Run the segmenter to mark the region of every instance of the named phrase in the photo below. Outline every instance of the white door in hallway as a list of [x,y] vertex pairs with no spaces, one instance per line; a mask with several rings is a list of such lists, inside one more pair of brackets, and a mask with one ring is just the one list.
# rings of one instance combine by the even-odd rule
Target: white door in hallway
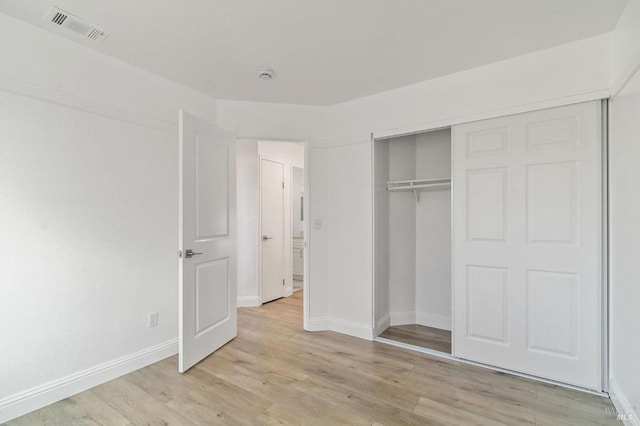
[[261,159],[260,166],[261,170],[260,177],[261,219],[261,272],[262,304],[284,296],[284,200],[284,164],[266,159]]
[[235,170],[234,137],[216,128],[212,125],[185,112],[180,110],[179,127],[180,206],[179,211],[180,268],[179,281],[179,371],[184,372],[226,343],[237,335],[236,284]]
[[600,117],[599,102],[590,102],[460,125],[453,128],[454,184],[454,356],[596,390],[601,390],[602,347],[601,296],[602,253],[601,248],[602,223]]

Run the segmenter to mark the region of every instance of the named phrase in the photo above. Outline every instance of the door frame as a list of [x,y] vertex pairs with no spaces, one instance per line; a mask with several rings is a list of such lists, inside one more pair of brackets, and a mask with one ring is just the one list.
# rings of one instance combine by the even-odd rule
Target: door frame
[[[407,132],[400,131],[395,135],[387,133],[377,137],[373,132],[370,136],[371,162],[371,185],[372,209],[372,265],[372,280],[371,293],[372,307],[371,311],[372,315],[372,335],[374,340],[379,336],[376,318],[376,269],[375,265],[376,257],[376,226],[375,201],[376,197],[375,184],[375,165],[376,161],[375,154],[375,143],[399,137],[419,134],[433,132],[446,129],[452,129],[454,125],[437,125],[434,127],[428,127],[423,130],[414,130]],[[453,323],[455,319],[454,286],[454,248],[453,244],[454,230],[454,224],[452,219],[450,228],[451,248],[451,263],[450,267],[452,280],[451,285],[451,354],[442,353],[447,358],[455,359],[455,340],[453,336],[455,328]],[[454,164],[453,149],[453,144],[451,140],[450,145],[450,152],[451,188],[450,186],[451,200],[451,213],[453,218],[455,182],[453,178],[453,168]],[[424,353],[440,353],[439,351],[428,350]]]
[[[272,142],[293,143],[302,144],[304,156],[303,163],[304,187],[304,193],[303,208],[305,212],[309,212],[310,199],[313,195],[310,193],[309,176],[309,139],[303,139],[273,138],[268,138],[252,136],[237,136],[236,140],[249,140],[268,143]],[[304,220],[303,225],[304,238],[303,247],[303,329],[308,329],[307,325],[310,320],[310,283],[309,279],[310,263],[310,220]],[[256,184],[258,189],[257,193],[258,213],[258,234],[256,238],[258,249],[256,260],[256,283],[258,290],[258,300],[262,306],[262,245],[261,241],[262,233],[261,217],[262,213],[261,196],[261,169],[262,159],[279,162],[258,154],[257,169],[257,179]],[[290,261],[289,270],[284,272],[292,277],[292,266]],[[292,232],[292,221],[289,222],[289,236]],[[291,198],[291,186],[289,183],[289,198]],[[288,177],[291,181],[291,170]]]
[[[457,125],[494,118],[531,112],[593,101],[600,102],[600,135],[601,162],[600,166],[601,182],[601,235],[600,239],[601,265],[601,323],[600,327],[601,341],[601,366],[602,376],[601,393],[564,383],[464,360],[455,356],[455,339],[453,339],[455,315],[454,291],[455,285],[454,271],[455,257],[453,243],[451,253],[452,283],[451,288],[452,300],[451,304],[452,320],[452,356],[445,354],[439,355],[430,351],[421,351],[434,355],[515,375],[599,395],[609,393],[609,374],[611,370],[611,357],[610,332],[611,316],[609,301],[611,297],[610,274],[609,266],[610,262],[610,224],[609,213],[610,207],[609,190],[609,142],[610,138],[609,121],[609,99],[607,94],[596,93],[579,97],[562,99],[484,112],[474,115],[453,117],[439,121],[409,127],[378,131],[370,133],[371,166],[372,230],[371,256],[372,260],[371,313],[372,334],[375,341],[378,337],[376,319],[376,295],[375,258],[376,254],[375,211],[375,142],[398,137],[430,132],[453,127]],[[452,177],[451,186],[451,207],[453,215],[455,183]],[[453,242],[454,225],[452,220],[451,229],[451,237]],[[455,160],[452,154],[451,159],[452,175]],[[307,183],[305,178],[305,192]]]

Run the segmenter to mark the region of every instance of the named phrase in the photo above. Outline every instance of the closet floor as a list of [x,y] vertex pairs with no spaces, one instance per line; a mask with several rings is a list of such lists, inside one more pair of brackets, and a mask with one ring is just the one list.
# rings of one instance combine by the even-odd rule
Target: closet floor
[[391,326],[380,335],[380,337],[441,352],[451,354],[451,333],[450,331],[419,325],[401,325],[399,326]]

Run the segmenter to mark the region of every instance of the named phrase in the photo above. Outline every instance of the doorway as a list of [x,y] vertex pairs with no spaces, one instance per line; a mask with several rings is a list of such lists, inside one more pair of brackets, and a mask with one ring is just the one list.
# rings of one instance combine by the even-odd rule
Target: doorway
[[237,141],[238,234],[238,307],[255,307],[281,298],[285,298],[302,289],[304,280],[305,233],[304,206],[304,143],[292,142],[242,139]]

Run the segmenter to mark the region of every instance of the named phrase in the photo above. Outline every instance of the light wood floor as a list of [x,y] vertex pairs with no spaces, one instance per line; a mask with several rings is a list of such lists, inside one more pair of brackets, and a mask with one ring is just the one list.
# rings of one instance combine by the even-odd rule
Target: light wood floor
[[409,424],[416,425],[497,425],[501,424],[578,425],[617,424],[612,405],[608,399],[437,358],[375,342],[371,342],[331,332],[306,333],[302,329],[302,292],[259,308],[239,309],[239,336],[182,376],[177,371],[177,357],[172,357],[12,421],[8,425],[198,425],[221,424],[291,424],[328,425],[346,424],[381,425]]
[[380,335],[381,337],[413,345],[446,353],[451,355],[451,333],[450,331],[433,328],[420,325],[413,324],[409,325],[391,326]]

